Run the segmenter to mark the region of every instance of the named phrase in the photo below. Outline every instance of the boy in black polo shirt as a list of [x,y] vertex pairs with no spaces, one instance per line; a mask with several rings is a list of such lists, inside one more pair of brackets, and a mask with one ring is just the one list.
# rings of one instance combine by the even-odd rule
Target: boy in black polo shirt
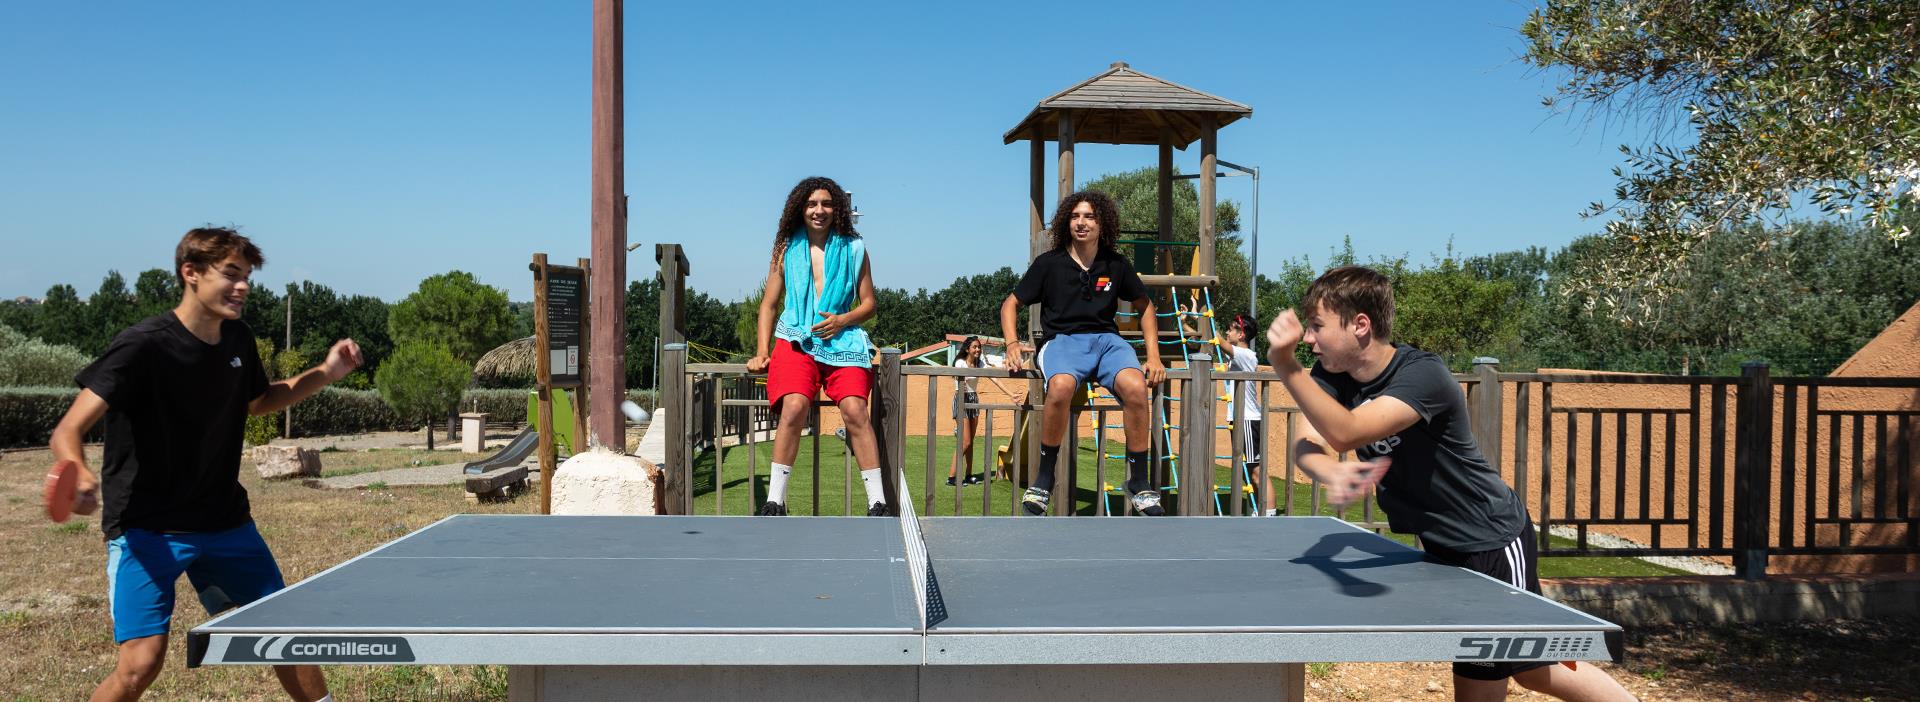
[[[1001,316],[1008,368],[1016,373],[1025,367],[1016,326],[1019,306],[1040,303],[1043,335],[1035,363],[1046,379],[1039,466],[1023,498],[1023,508],[1033,516],[1046,513],[1054,480],[1055,466],[1067,428],[1071,402],[1080,385],[1091,377],[1110,390],[1122,405],[1128,469],[1127,491],[1135,511],[1150,516],[1164,515],[1159,493],[1152,489],[1147,454],[1150,443],[1148,389],[1166,378],[1159,357],[1155,309],[1145,286],[1129,262],[1117,252],[1118,214],[1113,201],[1104,194],[1090,191],[1071,194],[1060,205],[1050,226],[1053,249],[1036,257],[1014,291],[1003,301]],[[1132,348],[1118,334],[1115,316],[1119,300],[1129,300],[1139,314],[1147,342],[1144,368],[1138,361]]]
[[[209,614],[254,601],[285,587],[276,562],[252,522],[247,494],[237,479],[245,416],[274,413],[302,400],[361,365],[360,349],[350,340],[337,341],[322,364],[292,379],[268,383],[250,330],[240,318],[253,270],[264,263],[260,250],[245,237],[229,229],[205,228],[190,230],[177,245],[174,269],[183,294],[177,308],[135,324],[118,334],[107,350],[75,378],[83,389],[54,432],[49,445],[56,458],[84,463],[82,436],[105,418],[105,458],[99,477],[83,468],[77,484],[84,504],[104,495],[103,529],[107,539],[110,606],[118,651],[116,668],[94,691],[93,700],[136,700],[155,679],[164,663],[177,579],[185,573]],[[330,700],[320,669],[314,666],[274,666],[285,692],[298,701]]]
[[[1304,329],[1292,310],[1283,311],[1268,328],[1268,359],[1310,423],[1294,446],[1296,465],[1326,485],[1331,503],[1348,504],[1378,482],[1378,500],[1394,532],[1416,534],[1431,560],[1473,570],[1537,594],[1536,536],[1521,500],[1482,455],[1471,433],[1463,394],[1440,356],[1389,340],[1395,305],[1390,280],[1369,268],[1350,266],[1330,270],[1311,285],[1301,307],[1309,315]],[[1526,688],[1571,701],[1633,701],[1632,695],[1596,666],[1563,667],[1549,662],[1454,664],[1455,700],[1504,700],[1509,676]],[[1293,355],[1304,336],[1318,360],[1309,373]],[[1337,455],[1354,450],[1361,461],[1339,461]]]

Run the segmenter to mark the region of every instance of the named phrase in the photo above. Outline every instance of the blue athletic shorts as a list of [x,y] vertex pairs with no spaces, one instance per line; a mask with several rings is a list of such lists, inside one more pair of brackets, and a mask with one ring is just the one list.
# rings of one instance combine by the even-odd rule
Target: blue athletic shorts
[[1072,377],[1076,385],[1083,383],[1091,376],[1111,392],[1116,389],[1115,380],[1120,372],[1129,368],[1137,370],[1142,369],[1134,351],[1128,343],[1115,333],[1086,333],[1082,334],[1062,334],[1051,337],[1041,349],[1038,359],[1038,367],[1049,380],[1054,376],[1065,375]]
[[185,572],[209,615],[262,598],[285,587],[276,561],[252,522],[225,531],[194,533],[166,533],[132,528],[108,542],[107,570],[111,613],[116,644],[132,639],[168,633],[175,602],[175,582]]

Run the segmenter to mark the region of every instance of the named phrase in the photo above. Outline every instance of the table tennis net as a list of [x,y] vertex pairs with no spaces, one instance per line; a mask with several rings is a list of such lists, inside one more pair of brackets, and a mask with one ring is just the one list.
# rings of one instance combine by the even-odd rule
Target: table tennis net
[[921,627],[925,629],[944,620],[947,615],[917,516],[913,508],[913,499],[903,475],[896,474],[899,511],[898,519],[902,529],[909,570],[915,592],[915,599],[921,613]]

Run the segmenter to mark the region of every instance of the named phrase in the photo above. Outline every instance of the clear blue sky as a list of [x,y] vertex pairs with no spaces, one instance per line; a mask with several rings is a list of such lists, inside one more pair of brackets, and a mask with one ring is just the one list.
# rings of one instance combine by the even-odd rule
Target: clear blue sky
[[[1256,114],[1221,131],[1222,158],[1263,168],[1261,269],[1305,253],[1319,262],[1349,234],[1360,254],[1432,254],[1452,242],[1464,254],[1561,244],[1600,227],[1577,216],[1587,202],[1610,195],[1621,135],[1549,115],[1539,104],[1551,83],[1518,63],[1518,27],[1532,3],[1107,3],[1077,18],[1030,3],[778,3],[759,8],[728,3],[627,3],[627,177],[634,277],[652,275],[652,243],[684,243],[698,289],[732,300],[757,286],[784,192],[803,175],[830,175],[856,193],[880,286],[939,289],[956,277],[1025,263],[1027,146],[1000,140],[1039,100],[1125,59],[1137,70],[1253,106]],[[167,266],[179,233],[203,222],[239,224],[268,251],[262,285],[310,278],[340,291],[398,300],[426,275],[461,268],[528,300],[530,254],[581,257],[589,250],[590,0],[558,2],[11,3],[0,9],[0,265],[0,296],[39,295],[56,282],[90,293],[105,273]],[[1152,147],[1082,146],[1079,178],[1153,164]],[[1247,202],[1248,179],[1222,180],[1222,197]],[[1175,154],[1184,171],[1197,169],[1197,149]]]

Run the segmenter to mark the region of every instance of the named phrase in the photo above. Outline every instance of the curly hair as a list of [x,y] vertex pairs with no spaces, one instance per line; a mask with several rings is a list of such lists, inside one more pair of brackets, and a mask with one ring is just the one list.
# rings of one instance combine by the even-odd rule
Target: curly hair
[[1098,246],[1103,252],[1116,250],[1119,231],[1119,219],[1116,205],[1107,194],[1097,191],[1080,191],[1067,196],[1056,209],[1050,227],[1053,250],[1067,249],[1073,241],[1070,229],[1071,213],[1080,203],[1085,202],[1092,206],[1099,229]]
[[804,229],[803,219],[807,201],[815,190],[827,190],[832,200],[834,211],[830,229],[850,237],[859,237],[852,224],[850,197],[842,187],[830,178],[814,176],[803,179],[794,186],[787,197],[779,221],[772,252],[776,260],[782,255],[789,241],[795,233]]

